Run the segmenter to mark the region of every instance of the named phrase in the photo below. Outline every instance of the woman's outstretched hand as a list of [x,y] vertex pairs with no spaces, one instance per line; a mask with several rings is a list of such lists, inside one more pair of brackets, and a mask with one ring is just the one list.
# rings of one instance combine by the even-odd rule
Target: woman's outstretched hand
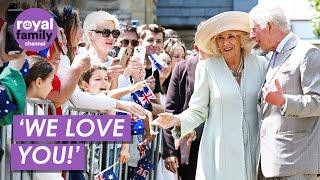
[[155,126],[159,126],[161,128],[166,129],[176,126],[180,126],[180,119],[172,114],[170,113],[162,113],[157,116],[159,117],[150,123]]

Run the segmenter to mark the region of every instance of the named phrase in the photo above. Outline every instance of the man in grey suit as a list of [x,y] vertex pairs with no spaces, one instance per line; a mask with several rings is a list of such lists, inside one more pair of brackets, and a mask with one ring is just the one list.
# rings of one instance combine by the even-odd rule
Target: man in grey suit
[[319,49],[309,43],[303,41],[291,32],[290,25],[282,9],[274,6],[267,6],[259,4],[251,10],[250,15],[251,36],[259,45],[261,49],[274,52],[270,61],[264,84],[259,96],[260,104],[261,125],[260,132],[260,152],[261,158],[260,164],[262,173],[264,178],[272,180],[278,179],[285,180],[315,180],[320,172],[320,123],[319,119],[320,113],[320,53]]

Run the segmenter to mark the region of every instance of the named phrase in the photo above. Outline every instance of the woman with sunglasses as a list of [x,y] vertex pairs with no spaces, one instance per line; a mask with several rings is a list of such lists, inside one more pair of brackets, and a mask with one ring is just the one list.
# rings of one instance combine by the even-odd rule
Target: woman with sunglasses
[[114,16],[104,11],[94,11],[86,16],[83,27],[85,35],[86,41],[89,46],[89,52],[91,59],[91,64],[93,65],[102,63],[107,68],[111,66],[111,60],[109,56],[108,58],[108,54],[112,49],[113,45],[120,34],[119,27],[119,23],[118,19]]

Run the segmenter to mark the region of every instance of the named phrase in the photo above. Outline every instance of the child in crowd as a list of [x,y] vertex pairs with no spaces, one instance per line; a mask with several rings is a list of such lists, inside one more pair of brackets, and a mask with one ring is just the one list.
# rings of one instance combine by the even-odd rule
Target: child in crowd
[[[136,168],[141,157],[137,147],[137,146],[142,143],[138,141],[141,139],[141,135],[133,135],[132,138],[133,139],[131,143],[127,144],[126,143],[122,144],[121,150],[122,154],[127,154],[129,159],[124,159],[129,161],[128,162],[128,168],[129,166],[128,177],[129,179],[133,179],[136,169]],[[140,83],[145,81],[146,71],[144,66],[142,66],[142,67],[133,71],[131,71],[127,77],[123,75],[122,74],[119,78],[119,82],[118,88],[129,87],[133,87]],[[144,137],[143,144],[147,145],[148,144],[155,138],[156,134],[152,129],[149,123],[153,118],[152,115],[153,114],[149,111],[152,109],[148,109],[148,117],[145,119],[143,119],[146,134]],[[134,100],[131,94],[127,94],[127,95],[121,97],[121,100],[130,101],[134,101]]]
[[[116,89],[110,90],[109,90],[111,82],[108,79],[107,68],[106,68],[102,66],[94,66],[91,68],[82,75],[80,85],[83,90],[87,92],[89,92],[93,94],[103,93],[110,97],[117,99],[121,98],[119,97],[127,96],[131,97],[130,94],[145,87],[149,85],[144,79],[145,73],[140,75],[139,74],[137,78],[133,78],[140,81],[132,85],[125,87],[120,87]],[[129,145],[127,144],[122,144],[119,158],[119,162],[122,163],[126,163],[130,156],[129,152]],[[143,121],[147,131],[146,136],[146,141],[150,142],[152,138],[150,131],[149,119],[153,119],[151,113],[149,113],[150,115]],[[132,76],[135,77],[137,76]]]
[[[52,83],[54,76],[54,70],[53,66],[42,58],[40,57],[32,56],[30,62],[29,61],[30,67],[29,73],[25,78],[25,79],[27,90],[27,98],[30,98],[45,99],[52,89]],[[33,107],[29,104],[27,104],[27,114],[30,115],[34,112],[32,111],[31,111]],[[44,115],[44,113],[40,107],[38,111],[39,115]]]
[[144,87],[150,85],[145,81],[141,81],[132,86],[128,87],[125,87],[109,90],[111,84],[108,78],[107,68],[106,68],[102,66],[94,66],[89,69],[89,70],[82,74],[80,85],[82,89],[86,92],[89,92],[95,94],[102,93],[107,94],[107,96],[117,99],[127,94],[133,93],[134,92]]
[[[26,93],[27,98],[34,98],[41,99],[45,100],[47,96],[50,92],[52,89],[52,83],[54,76],[54,70],[53,66],[42,58],[40,57],[32,56],[30,62],[29,60],[30,67],[28,75],[25,78],[26,85],[27,89],[27,95]],[[61,177],[61,172],[35,172],[35,179],[38,180],[44,180],[42,179],[51,180],[63,180],[62,175]],[[35,115],[34,112],[34,108],[38,108],[38,114],[36,115],[45,115],[44,111],[43,110],[40,106],[36,107],[35,107],[31,104],[27,103],[27,115]]]

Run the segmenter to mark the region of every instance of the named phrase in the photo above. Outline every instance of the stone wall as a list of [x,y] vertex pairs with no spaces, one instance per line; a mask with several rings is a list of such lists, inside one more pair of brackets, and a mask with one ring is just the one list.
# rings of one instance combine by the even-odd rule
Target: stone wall
[[155,13],[155,0],[92,0],[88,1],[84,0],[61,0],[60,4],[70,4],[80,9],[80,16],[83,21],[86,15],[92,11],[101,10],[106,11],[117,16],[119,20],[130,23],[132,19],[133,20],[139,20],[140,24],[149,23],[154,23],[156,18]]
[[61,4],[70,4],[80,9],[80,14],[81,20],[84,20],[85,16],[92,11],[99,10],[104,10],[117,16],[119,20],[130,23],[133,20],[139,20],[140,24],[151,23],[157,23],[162,25],[167,28],[171,28],[177,31],[187,46],[187,48],[191,48],[196,27],[200,22],[209,18],[219,13],[232,10],[249,11],[253,6],[257,4],[258,0],[88,0],[57,0]]
[[209,18],[217,14],[227,11],[235,10],[240,11],[245,11],[247,12],[254,6],[258,3],[258,0],[159,0],[156,5],[157,7],[156,13],[157,17],[157,23],[164,25],[167,28],[175,29],[186,44],[187,48],[191,48],[194,37],[194,34],[197,26],[200,22]]

